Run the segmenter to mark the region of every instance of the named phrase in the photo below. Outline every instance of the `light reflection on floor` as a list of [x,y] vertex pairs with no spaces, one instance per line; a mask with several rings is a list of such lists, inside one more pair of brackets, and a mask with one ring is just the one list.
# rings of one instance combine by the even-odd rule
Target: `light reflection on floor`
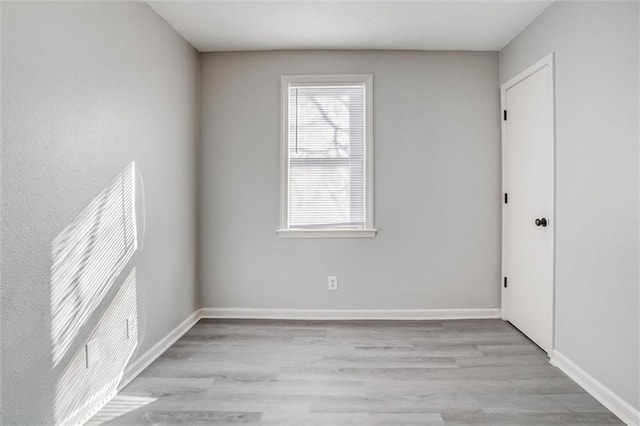
[[143,396],[121,395],[117,395],[97,414],[85,425],[88,426],[97,426],[147,405],[157,400],[157,398]]

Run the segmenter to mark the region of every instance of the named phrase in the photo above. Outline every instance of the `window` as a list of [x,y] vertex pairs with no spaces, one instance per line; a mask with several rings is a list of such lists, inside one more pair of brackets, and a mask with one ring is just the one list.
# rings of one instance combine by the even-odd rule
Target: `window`
[[322,75],[318,76],[282,76],[282,118],[281,221],[279,233],[281,237],[373,237],[377,231],[373,228],[372,146],[371,75]]

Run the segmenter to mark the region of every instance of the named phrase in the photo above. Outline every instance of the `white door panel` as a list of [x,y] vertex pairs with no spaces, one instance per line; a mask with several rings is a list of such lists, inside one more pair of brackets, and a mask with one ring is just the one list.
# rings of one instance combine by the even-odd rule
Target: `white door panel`
[[[503,86],[503,108],[508,112],[503,123],[503,176],[504,190],[508,195],[508,200],[503,209],[503,272],[507,280],[507,287],[503,289],[503,316],[546,351],[550,353],[553,343],[553,299],[554,225],[554,139],[553,116],[553,81],[552,62],[550,56]],[[535,220],[544,218],[548,222],[545,226]]]

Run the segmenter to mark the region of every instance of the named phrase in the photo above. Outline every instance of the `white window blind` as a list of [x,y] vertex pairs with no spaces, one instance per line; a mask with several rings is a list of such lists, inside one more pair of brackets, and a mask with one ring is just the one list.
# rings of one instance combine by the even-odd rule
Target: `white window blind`
[[305,83],[290,83],[288,87],[288,130],[287,134],[288,170],[288,229],[364,229],[367,224],[366,199],[366,139],[365,83]]

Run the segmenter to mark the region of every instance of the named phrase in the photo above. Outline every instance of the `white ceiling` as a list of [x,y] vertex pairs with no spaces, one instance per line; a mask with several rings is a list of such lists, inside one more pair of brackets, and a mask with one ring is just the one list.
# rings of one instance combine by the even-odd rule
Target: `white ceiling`
[[499,50],[513,38],[554,1],[538,0],[477,0],[473,1],[447,0],[432,1],[418,0],[409,1],[379,0],[375,1],[351,0],[331,0],[319,1],[299,0],[279,1],[213,0],[205,1],[183,0],[143,0],[201,52],[214,51],[317,49],[400,49],[423,50]]

